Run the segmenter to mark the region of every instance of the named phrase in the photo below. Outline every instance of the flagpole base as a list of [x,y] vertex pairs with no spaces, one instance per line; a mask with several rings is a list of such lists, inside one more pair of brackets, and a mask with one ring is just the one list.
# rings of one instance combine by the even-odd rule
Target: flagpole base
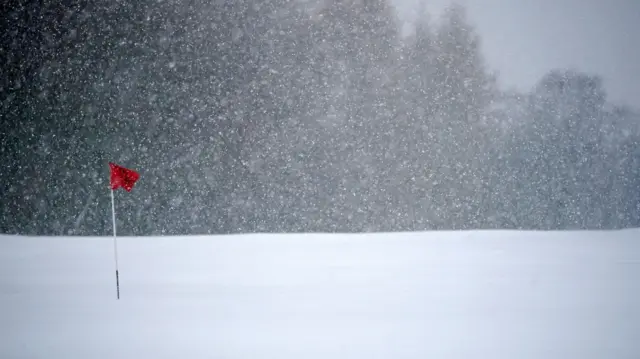
[[118,301],[120,299],[120,295],[119,280],[119,273],[117,269],[116,271],[116,277],[117,293],[117,297]]

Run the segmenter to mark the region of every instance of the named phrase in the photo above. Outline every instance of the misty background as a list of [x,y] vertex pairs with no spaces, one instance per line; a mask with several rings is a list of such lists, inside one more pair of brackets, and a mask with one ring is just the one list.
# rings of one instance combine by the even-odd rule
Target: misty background
[[[482,38],[482,49],[488,65],[500,73],[498,81],[505,88],[514,87],[522,91],[529,91],[545,73],[554,68],[575,68],[602,76],[609,100],[617,104],[640,107],[640,2],[633,0],[618,0],[611,2],[596,0],[456,0],[467,8],[468,18]],[[401,20],[411,23],[415,18],[425,16],[417,9],[424,5],[432,21],[436,22],[451,0],[395,0]],[[409,24],[405,24],[405,28],[410,28]]]
[[[144,235],[260,232],[332,232],[504,228],[531,229],[601,229],[640,227],[640,116],[636,100],[638,83],[632,83],[637,36],[613,37],[629,49],[628,62],[615,62],[622,55],[604,50],[600,68],[589,62],[566,63],[547,55],[543,64],[517,50],[518,37],[532,38],[531,24],[517,32],[519,13],[507,11],[493,18],[483,15],[478,2],[460,3],[370,0],[333,0],[133,1],[7,2],[0,6],[0,66],[0,233],[55,235],[110,235],[111,227],[108,160],[139,171],[142,177],[131,193],[116,192],[119,235]],[[573,51],[560,46],[549,22],[538,19],[539,29],[550,36],[548,44],[538,36],[537,50],[551,55]],[[602,25],[599,39],[576,31],[582,47],[600,49],[614,31]],[[545,16],[555,16],[567,6],[547,4]],[[613,98],[604,81],[618,75]],[[505,33],[499,22],[511,22],[512,31]],[[480,29],[491,39],[486,47]],[[611,24],[624,24],[603,14]]]

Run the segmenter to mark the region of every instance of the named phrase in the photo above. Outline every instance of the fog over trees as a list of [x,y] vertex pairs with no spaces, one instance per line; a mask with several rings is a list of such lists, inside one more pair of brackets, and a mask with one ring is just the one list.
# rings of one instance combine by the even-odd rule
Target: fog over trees
[[327,0],[139,1],[83,0],[1,4],[0,66],[0,233],[51,235],[110,235],[111,226],[108,160],[139,171],[142,177],[131,193],[116,192],[119,235],[193,234],[255,232],[331,232],[506,228],[513,229],[608,229],[640,226],[640,113],[609,102],[600,76],[575,69],[552,69],[526,94],[502,90],[483,58],[481,39],[469,22],[463,6],[452,5],[437,22],[422,16],[411,33],[403,37],[394,7],[386,0]]

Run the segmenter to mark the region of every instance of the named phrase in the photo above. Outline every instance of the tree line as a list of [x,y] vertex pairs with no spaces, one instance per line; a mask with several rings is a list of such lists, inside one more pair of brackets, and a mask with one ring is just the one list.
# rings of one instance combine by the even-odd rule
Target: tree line
[[437,24],[422,16],[411,35],[403,36],[393,7],[385,0],[340,0],[312,1],[270,0],[127,2],[98,0],[5,4],[0,22],[3,75],[0,81],[0,233],[55,235],[109,235],[111,230],[108,160],[138,170],[142,177],[131,193],[116,193],[119,234],[142,235],[262,232],[335,232],[497,228],[532,229],[602,229],[640,226],[640,115],[632,109],[609,103],[600,76],[566,68],[549,71],[528,93],[502,91],[483,58],[480,38],[468,20],[463,6],[451,5]]

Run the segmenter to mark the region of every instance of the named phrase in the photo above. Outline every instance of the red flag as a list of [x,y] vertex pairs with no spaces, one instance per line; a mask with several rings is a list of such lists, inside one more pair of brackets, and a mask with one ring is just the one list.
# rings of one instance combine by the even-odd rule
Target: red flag
[[111,189],[114,190],[122,186],[127,192],[131,191],[136,181],[139,179],[140,175],[135,171],[122,167],[110,162],[109,164],[111,172],[110,181]]

